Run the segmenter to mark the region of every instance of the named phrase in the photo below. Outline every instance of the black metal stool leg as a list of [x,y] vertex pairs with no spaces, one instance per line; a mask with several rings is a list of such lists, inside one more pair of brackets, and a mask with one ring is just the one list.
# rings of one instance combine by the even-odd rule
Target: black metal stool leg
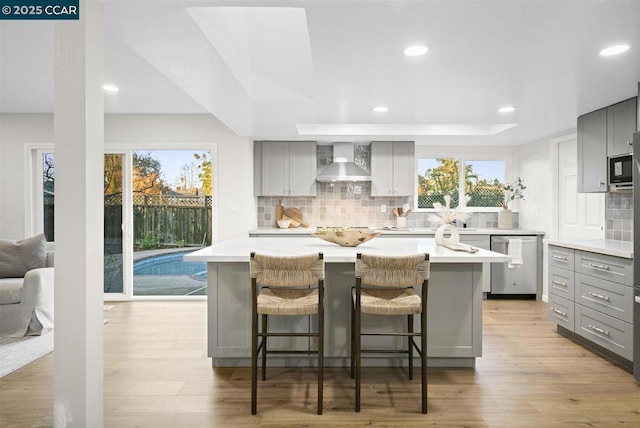
[[350,373],[351,379],[355,379],[355,314],[354,303],[352,300],[351,305],[351,312],[350,310],[351,318],[350,330],[351,336],[350,356],[351,358],[351,369]]
[[266,336],[268,329],[267,325],[268,321],[267,315],[262,314],[262,331],[263,335],[262,340],[262,381],[266,380],[266,369],[267,347],[267,336]]
[[[414,340],[412,336],[407,336],[408,348],[408,379],[413,381],[413,346]],[[414,331],[413,326],[414,318],[412,314],[407,316],[408,328],[408,333],[413,333]]]
[[320,415],[323,413],[323,391],[324,369],[324,364],[323,360],[324,354],[324,316],[323,312],[324,310],[323,305],[321,302],[319,306],[318,321],[318,389],[318,393],[317,414]]
[[356,350],[355,361],[356,366],[355,375],[356,396],[355,411],[360,413],[361,403],[361,312],[360,305],[356,303],[355,316],[355,346]]
[[422,393],[422,413],[427,415],[427,364],[428,360],[427,351],[427,321],[426,300],[425,296],[423,304],[423,308],[421,316],[421,371]]
[[253,299],[254,301],[252,311],[252,323],[251,346],[251,414],[256,416],[257,410],[257,363],[258,321],[257,307],[255,302],[256,300],[255,284],[253,284]]

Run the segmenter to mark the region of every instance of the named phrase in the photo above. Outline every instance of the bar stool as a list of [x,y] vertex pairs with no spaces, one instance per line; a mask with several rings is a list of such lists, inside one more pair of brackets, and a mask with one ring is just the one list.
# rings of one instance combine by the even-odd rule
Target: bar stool
[[[262,352],[262,380],[266,379],[266,354],[317,354],[318,362],[317,376],[318,390],[317,412],[320,416],[323,411],[323,358],[324,336],[324,262],[322,253],[297,256],[271,256],[252,252],[250,259],[250,271],[252,294],[252,380],[251,415],[257,414],[257,357]],[[305,333],[268,333],[268,316],[314,315],[318,316],[318,331]],[[317,350],[267,350],[268,337],[300,337],[317,337],[318,345]],[[258,331],[258,314],[262,317],[261,332]]]
[[[388,256],[370,255],[358,253],[356,263],[356,285],[352,290],[351,321],[351,377],[355,377],[356,398],[355,403],[355,411],[360,412],[361,392],[361,353],[404,353],[408,354],[409,380],[413,380],[413,353],[414,347],[421,358],[422,413],[427,414],[427,302],[430,265],[428,254],[421,254],[402,256]],[[407,315],[407,332],[386,332],[362,331],[361,318],[362,313],[376,315]],[[378,350],[361,348],[361,336],[407,336],[408,347],[404,350]],[[413,318],[414,314],[421,314],[421,332],[413,332]],[[413,289],[414,285],[422,285],[421,295],[417,295]],[[415,336],[420,336],[420,348],[414,341]]]

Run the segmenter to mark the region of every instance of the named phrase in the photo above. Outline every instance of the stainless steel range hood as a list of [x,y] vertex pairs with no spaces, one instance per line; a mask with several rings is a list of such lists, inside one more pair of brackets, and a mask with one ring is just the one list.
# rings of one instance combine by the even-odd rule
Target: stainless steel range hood
[[333,163],[331,164],[318,174],[317,179],[318,182],[351,181],[371,181],[371,175],[358,165],[354,163],[354,143],[333,143]]

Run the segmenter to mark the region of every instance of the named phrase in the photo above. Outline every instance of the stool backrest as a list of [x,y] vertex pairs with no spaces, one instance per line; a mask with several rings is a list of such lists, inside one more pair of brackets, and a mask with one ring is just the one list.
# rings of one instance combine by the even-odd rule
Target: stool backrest
[[429,279],[430,269],[429,254],[423,253],[413,255],[393,256],[385,256],[365,254],[358,253],[356,263],[356,278],[360,278],[363,284],[382,287],[408,287],[416,285],[421,285],[424,281]]
[[250,274],[251,278],[255,278],[257,283],[264,286],[281,287],[289,287],[310,286],[317,285],[319,280],[324,280],[324,262],[322,253],[317,253],[295,256],[276,256],[261,254],[251,253],[250,264]]

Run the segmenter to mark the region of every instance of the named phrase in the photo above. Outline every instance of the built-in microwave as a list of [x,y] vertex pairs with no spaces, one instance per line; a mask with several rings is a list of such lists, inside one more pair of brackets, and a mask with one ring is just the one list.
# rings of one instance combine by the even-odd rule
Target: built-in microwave
[[632,164],[633,154],[626,154],[624,155],[612,156],[608,158],[608,183],[610,192],[611,191],[631,190],[633,186],[632,175]]

